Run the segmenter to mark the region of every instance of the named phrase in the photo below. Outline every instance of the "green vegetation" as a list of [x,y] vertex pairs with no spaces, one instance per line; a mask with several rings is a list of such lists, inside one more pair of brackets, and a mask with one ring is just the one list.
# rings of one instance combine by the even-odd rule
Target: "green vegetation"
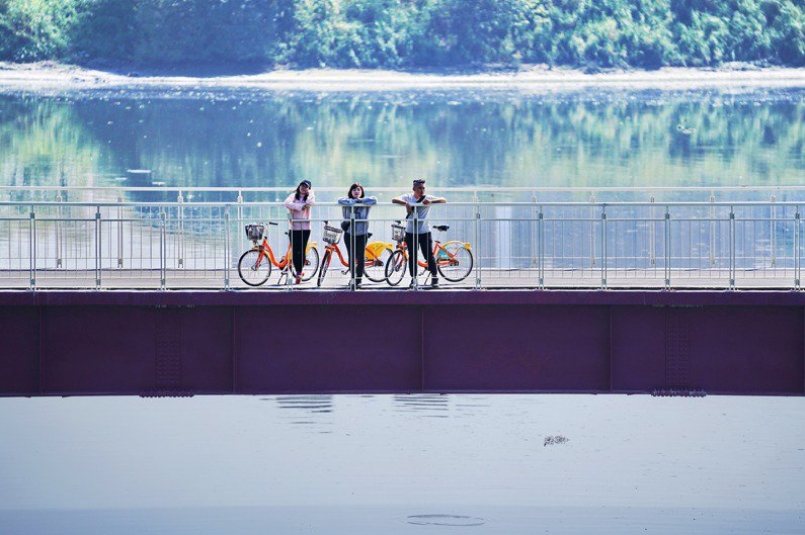
[[0,60],[19,62],[57,60],[99,67],[139,66],[143,67],[220,66],[236,69],[253,66],[400,68],[502,65],[512,68],[524,63],[571,66],[590,69],[631,67],[651,69],[667,66],[717,66],[727,62],[793,66],[805,66],[805,0],[137,0],[0,0]]

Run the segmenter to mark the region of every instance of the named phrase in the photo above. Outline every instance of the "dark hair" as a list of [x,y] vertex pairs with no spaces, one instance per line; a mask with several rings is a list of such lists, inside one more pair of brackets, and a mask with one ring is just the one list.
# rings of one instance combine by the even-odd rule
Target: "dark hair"
[[307,201],[308,195],[307,193],[302,199],[300,190],[302,185],[307,185],[308,188],[312,189],[312,185],[310,181],[308,180],[304,180],[299,183],[299,184],[296,189],[295,194],[295,199],[299,200],[303,200]]
[[365,196],[365,190],[363,186],[359,183],[353,183],[349,188],[347,196],[347,198],[352,198],[351,194],[352,190],[358,187],[361,189],[361,194],[360,198],[364,198]]
[[426,181],[423,179],[416,179],[414,180],[413,181],[413,187],[416,187],[422,185],[423,187]]

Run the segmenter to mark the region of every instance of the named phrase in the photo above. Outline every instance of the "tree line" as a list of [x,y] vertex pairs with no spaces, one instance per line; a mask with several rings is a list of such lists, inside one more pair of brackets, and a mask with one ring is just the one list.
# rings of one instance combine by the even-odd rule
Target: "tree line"
[[527,63],[588,69],[627,68],[657,69],[664,66],[713,67],[737,61],[756,65],[805,66],[805,0],[0,0],[0,60],[15,62],[53,60],[98,68],[206,66],[234,69],[287,67],[378,68],[392,69],[501,66],[514,68]]

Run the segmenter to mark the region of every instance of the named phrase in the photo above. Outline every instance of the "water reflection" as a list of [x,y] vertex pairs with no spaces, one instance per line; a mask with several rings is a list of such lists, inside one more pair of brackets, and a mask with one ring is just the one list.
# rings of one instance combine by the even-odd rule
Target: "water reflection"
[[[0,185],[89,185],[238,187],[291,186],[306,176],[320,185],[337,186],[358,180],[370,187],[406,182],[412,176],[428,176],[434,186],[519,186],[544,187],[776,185],[799,184],[805,165],[805,89],[703,90],[689,91],[627,90],[521,92],[465,90],[329,93],[241,90],[219,92],[175,90],[73,93],[50,96],[27,94],[0,94],[0,133],[6,141],[1,148]],[[125,173],[128,169],[152,171],[135,175]]]
[[478,533],[526,534],[548,532],[572,534],[686,533],[716,535],[723,533],[800,533],[805,509],[805,431],[800,424],[804,397],[730,397],[674,398],[560,395],[337,396],[305,396],[157,398],[0,398],[0,523],[4,535],[186,534],[321,533],[338,535],[440,533],[460,526]]

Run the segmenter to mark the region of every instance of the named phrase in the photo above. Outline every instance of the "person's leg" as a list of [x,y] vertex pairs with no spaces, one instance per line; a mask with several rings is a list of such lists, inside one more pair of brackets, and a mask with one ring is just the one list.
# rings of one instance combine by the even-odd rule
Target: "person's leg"
[[438,285],[438,273],[435,258],[432,252],[433,246],[432,234],[429,232],[426,234],[420,235],[423,255],[427,258],[428,271],[431,273],[431,284],[434,286]]
[[365,265],[365,250],[368,237],[366,234],[355,236],[355,261],[353,265],[355,265],[355,279],[357,284],[361,284]]
[[355,256],[354,254],[355,246],[357,246],[357,242],[356,238],[349,233],[345,233],[344,238],[344,243],[347,250],[348,256],[348,261],[350,280],[351,282],[355,277]]
[[305,257],[305,251],[310,234],[310,230],[292,230],[291,235],[292,253],[293,265],[295,272],[295,276],[299,276],[303,272]]
[[416,234],[406,233],[405,237],[405,241],[407,246],[408,254],[408,265],[409,269],[412,279],[416,278],[417,268],[417,258],[418,256]]
[[300,277],[304,269],[304,265],[305,261],[307,247],[309,239],[311,232],[310,230],[302,230],[302,237],[301,252],[298,264],[299,268],[297,272]]

